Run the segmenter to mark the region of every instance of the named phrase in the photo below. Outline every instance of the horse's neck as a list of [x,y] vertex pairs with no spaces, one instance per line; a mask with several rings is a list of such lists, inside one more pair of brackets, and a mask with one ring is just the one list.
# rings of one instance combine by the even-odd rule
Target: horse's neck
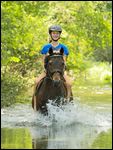
[[54,84],[53,80],[49,79],[51,78],[45,77],[43,81],[42,88],[44,90],[46,91],[44,92],[50,93],[48,92],[52,93],[50,92],[54,93],[51,95],[56,94],[57,94],[57,96],[61,94],[62,96],[64,92],[64,95],[67,96],[67,92],[68,94],[67,89],[67,85],[65,81],[63,80],[65,80],[63,76],[63,79],[61,80],[61,84],[60,84],[56,86],[54,86]]

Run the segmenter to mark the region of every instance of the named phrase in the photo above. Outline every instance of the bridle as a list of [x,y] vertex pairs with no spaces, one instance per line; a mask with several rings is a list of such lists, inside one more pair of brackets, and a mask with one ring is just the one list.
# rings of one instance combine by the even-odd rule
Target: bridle
[[[51,59],[52,58],[57,57],[58,58],[59,57],[63,59],[63,56],[59,54],[55,54],[53,55],[49,55],[48,58],[47,67],[46,71],[47,69],[46,78],[47,78],[53,81],[53,78],[52,77],[54,73],[59,73],[62,78],[63,76],[64,70],[62,73],[62,71],[58,69],[51,73],[48,68],[48,64]],[[65,70],[65,65],[64,68]]]

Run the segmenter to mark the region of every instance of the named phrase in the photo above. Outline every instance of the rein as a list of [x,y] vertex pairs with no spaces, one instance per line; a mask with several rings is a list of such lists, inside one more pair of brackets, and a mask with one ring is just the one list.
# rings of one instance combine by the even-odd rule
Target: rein
[[64,57],[61,55],[56,53],[53,55],[48,56],[51,58],[56,57]]

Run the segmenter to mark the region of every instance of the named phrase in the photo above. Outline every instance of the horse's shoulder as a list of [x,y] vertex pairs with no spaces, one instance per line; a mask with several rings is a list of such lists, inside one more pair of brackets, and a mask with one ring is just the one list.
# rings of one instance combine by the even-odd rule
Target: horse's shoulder
[[36,95],[40,88],[45,78],[44,76],[38,83],[36,87],[35,95]]

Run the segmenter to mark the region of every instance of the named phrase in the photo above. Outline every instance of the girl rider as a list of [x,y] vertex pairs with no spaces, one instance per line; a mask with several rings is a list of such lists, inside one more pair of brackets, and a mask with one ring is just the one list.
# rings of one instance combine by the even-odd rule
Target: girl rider
[[[64,57],[63,55],[64,59],[64,60],[66,64],[67,57],[69,54],[69,52],[67,46],[63,44],[59,43],[60,36],[62,32],[62,28],[58,25],[53,25],[49,27],[49,34],[51,38],[51,39],[50,43],[47,44],[43,46],[42,51],[41,49],[41,53],[43,56],[43,62],[45,62],[45,58],[48,54],[49,48],[52,47],[54,53],[60,52],[59,51],[62,47],[64,51]],[[45,77],[46,75],[46,71],[42,73],[36,80],[36,84],[35,89],[39,81]],[[68,78],[65,72],[64,77],[68,87],[69,90],[71,86],[70,84],[70,81],[69,76]],[[47,64],[44,64],[44,68],[46,65]]]

